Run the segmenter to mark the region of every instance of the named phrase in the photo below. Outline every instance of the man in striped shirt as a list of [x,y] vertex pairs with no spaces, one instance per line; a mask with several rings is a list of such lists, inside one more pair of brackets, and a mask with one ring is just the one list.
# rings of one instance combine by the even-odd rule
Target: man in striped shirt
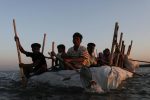
[[82,37],[83,38],[81,34],[77,32],[75,34],[74,32],[73,38],[73,42],[74,46],[68,49],[67,53],[68,57],[64,59],[66,62],[71,63],[74,67],[75,68],[77,69],[82,67],[83,66],[88,66],[86,67],[90,66],[89,59],[89,55],[87,49],[83,46],[80,45],[82,41]]

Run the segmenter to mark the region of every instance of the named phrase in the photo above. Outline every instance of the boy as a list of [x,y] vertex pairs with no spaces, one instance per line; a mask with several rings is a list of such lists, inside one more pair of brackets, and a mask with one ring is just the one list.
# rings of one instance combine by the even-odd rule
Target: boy
[[20,52],[24,54],[28,57],[31,57],[33,62],[34,63],[28,64],[24,64],[22,63],[18,66],[23,67],[24,73],[27,79],[28,78],[31,76],[30,73],[33,73],[33,75],[38,75],[42,73],[47,71],[47,64],[44,56],[40,51],[40,47],[42,46],[38,43],[34,43],[31,45],[32,51],[33,52],[29,52],[25,51],[21,45],[18,37],[15,37],[15,42],[18,38],[19,44],[19,48]]

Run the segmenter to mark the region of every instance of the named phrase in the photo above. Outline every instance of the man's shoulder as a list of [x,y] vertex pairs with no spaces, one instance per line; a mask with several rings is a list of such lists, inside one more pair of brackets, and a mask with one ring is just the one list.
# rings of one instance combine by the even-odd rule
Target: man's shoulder
[[34,56],[40,56],[40,57],[44,56],[43,53],[39,52],[37,53],[33,53]]
[[86,47],[81,45],[79,48],[81,50],[87,50]]
[[71,47],[67,50],[70,51],[75,50],[73,49],[75,48]]

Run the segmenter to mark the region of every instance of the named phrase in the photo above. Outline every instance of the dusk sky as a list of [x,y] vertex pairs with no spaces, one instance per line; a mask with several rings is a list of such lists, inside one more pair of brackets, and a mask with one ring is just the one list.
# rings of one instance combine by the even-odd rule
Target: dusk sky
[[[111,48],[113,32],[114,32],[115,22],[119,22],[119,35],[122,31],[124,34],[123,39],[125,40],[126,50],[132,39],[133,41],[133,47],[131,53],[131,57],[134,59],[145,60],[150,61],[150,17],[150,0],[0,0],[0,44],[1,48],[0,49],[0,70],[14,70],[18,69],[18,61],[15,41],[14,40],[14,32],[12,22],[13,24],[13,17],[16,21],[16,25],[18,34],[22,45],[26,51],[31,51],[30,45],[34,42],[38,42],[42,44],[44,32],[47,34],[46,38],[46,42],[45,46],[44,55],[48,56],[47,52],[51,51],[51,45],[52,41],[55,41],[55,51],[57,51],[56,46],[61,43],[65,44],[67,49],[73,45],[72,40],[72,35],[76,32],[80,32],[83,36],[82,45],[86,46],[88,42],[95,42],[97,51],[100,52],[106,48]],[[21,55],[22,57],[23,63],[27,63],[31,62],[31,59]],[[49,63],[52,61],[48,60],[46,61]]]

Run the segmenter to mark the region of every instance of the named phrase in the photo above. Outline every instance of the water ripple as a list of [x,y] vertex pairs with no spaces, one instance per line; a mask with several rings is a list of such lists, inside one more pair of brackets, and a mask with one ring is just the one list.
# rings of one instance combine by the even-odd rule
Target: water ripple
[[102,95],[96,94],[90,94],[84,93],[83,89],[75,87],[62,88],[58,87],[52,87],[47,84],[44,84],[36,83],[36,86],[34,82],[29,82],[28,87],[24,89],[25,88],[22,88],[20,81],[20,76],[18,71],[12,72],[0,72],[0,100],[21,100],[19,99],[26,100],[69,100],[150,100],[150,72],[150,68],[141,68],[136,71],[141,74],[147,73],[143,76],[136,76],[125,81],[123,81],[122,85],[116,90],[111,90],[111,91],[107,93]]

